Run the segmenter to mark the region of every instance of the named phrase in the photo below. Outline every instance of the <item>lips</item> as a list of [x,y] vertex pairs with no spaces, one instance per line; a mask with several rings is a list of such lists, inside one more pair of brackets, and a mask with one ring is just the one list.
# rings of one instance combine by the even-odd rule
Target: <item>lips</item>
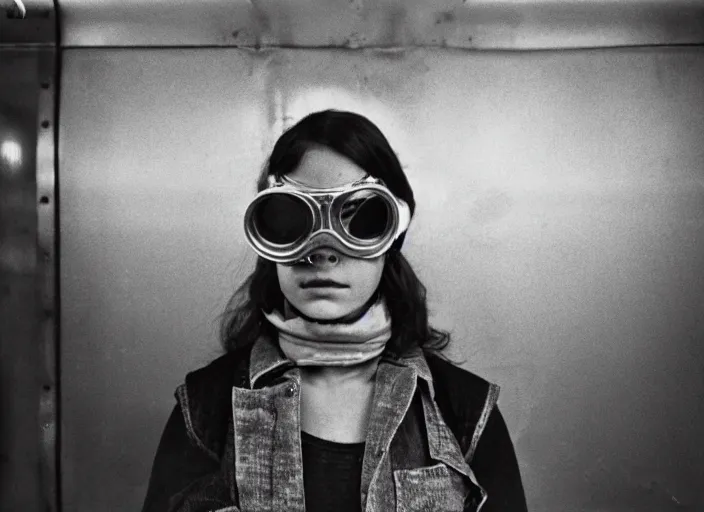
[[348,286],[330,279],[312,279],[304,281],[299,286],[304,289],[311,288],[345,288]]

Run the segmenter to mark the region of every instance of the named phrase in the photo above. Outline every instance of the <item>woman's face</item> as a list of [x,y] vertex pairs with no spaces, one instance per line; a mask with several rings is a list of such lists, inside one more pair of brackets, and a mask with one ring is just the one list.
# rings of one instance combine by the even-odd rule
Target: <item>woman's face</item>
[[[315,251],[314,258],[318,263],[314,265],[289,265],[277,264],[277,273],[281,290],[286,299],[297,309],[309,317],[322,320],[332,320],[344,317],[358,311],[371,297],[378,287],[384,266],[385,256],[369,259],[353,258],[330,248],[323,247]],[[320,188],[334,187],[350,183],[364,177],[367,173],[350,160],[328,148],[320,146],[307,151],[296,169],[288,175],[295,180],[309,186]],[[317,286],[309,281],[318,279],[335,281],[339,286]]]

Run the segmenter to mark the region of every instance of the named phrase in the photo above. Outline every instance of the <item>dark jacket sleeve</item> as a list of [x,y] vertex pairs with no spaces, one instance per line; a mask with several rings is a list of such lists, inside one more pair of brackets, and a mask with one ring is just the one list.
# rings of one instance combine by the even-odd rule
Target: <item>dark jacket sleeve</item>
[[478,481],[488,494],[487,500],[482,508],[482,512],[527,512],[527,506],[519,468],[512,441],[503,417],[496,405],[490,414],[486,425],[477,445],[471,465],[473,471]]
[[142,512],[197,512],[214,510],[233,511],[238,510],[230,502],[228,489],[222,474],[220,463],[211,458],[189,439],[180,406],[176,405],[168,420],[161,438],[153,464],[148,488]]

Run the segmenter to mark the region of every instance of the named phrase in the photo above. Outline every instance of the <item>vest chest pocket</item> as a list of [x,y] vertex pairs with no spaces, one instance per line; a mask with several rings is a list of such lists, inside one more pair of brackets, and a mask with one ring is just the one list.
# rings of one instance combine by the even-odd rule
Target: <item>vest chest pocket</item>
[[422,512],[426,511],[441,512],[459,512],[476,510],[476,506],[465,509],[465,503],[474,501],[466,499],[470,496],[472,484],[466,477],[443,463],[439,463],[434,466],[404,470],[394,470],[394,477],[396,492],[396,512]]

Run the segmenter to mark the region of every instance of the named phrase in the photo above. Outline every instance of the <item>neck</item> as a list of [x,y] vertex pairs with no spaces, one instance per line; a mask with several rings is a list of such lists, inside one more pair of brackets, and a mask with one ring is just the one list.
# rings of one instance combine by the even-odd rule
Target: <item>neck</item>
[[350,324],[355,322],[361,318],[378,299],[378,292],[376,292],[359,308],[341,317],[334,319],[317,319],[306,315],[296,308],[289,301],[284,298],[284,318],[287,319],[296,316],[300,317],[306,321],[324,325],[337,324]]
[[374,382],[378,366],[381,356],[375,358],[360,364],[349,366],[311,366],[301,367],[301,376],[304,382],[319,387],[338,386],[348,384],[369,384]]

